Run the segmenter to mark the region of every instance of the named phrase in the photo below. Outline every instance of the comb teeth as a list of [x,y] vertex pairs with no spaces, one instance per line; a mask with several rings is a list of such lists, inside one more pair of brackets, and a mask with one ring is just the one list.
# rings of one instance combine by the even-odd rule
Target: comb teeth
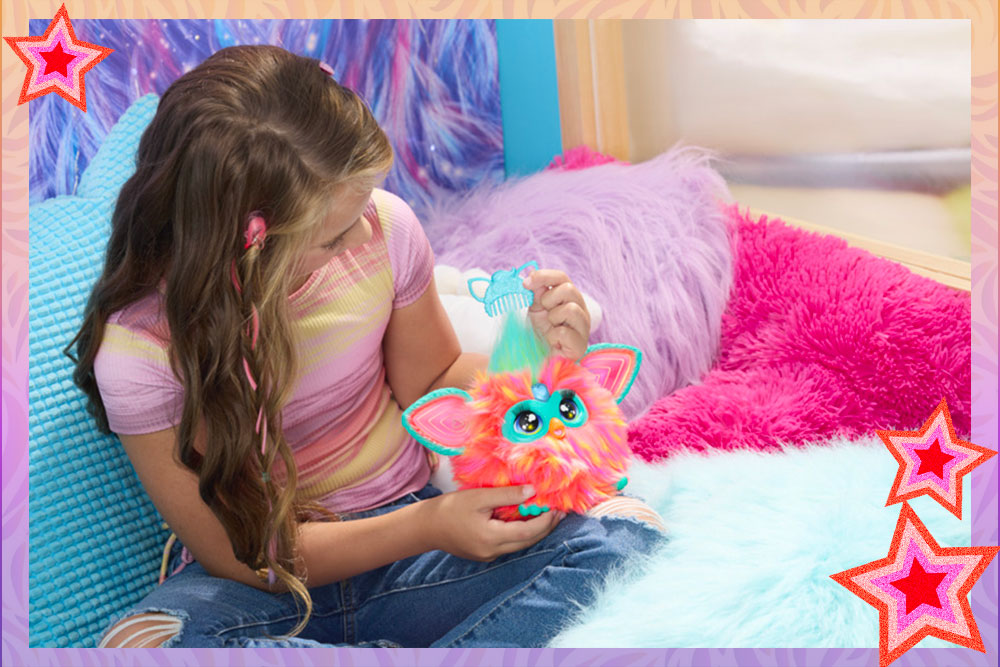
[[520,293],[514,293],[501,296],[486,306],[487,313],[491,316],[496,316],[521,307],[530,307],[531,302],[526,294]]

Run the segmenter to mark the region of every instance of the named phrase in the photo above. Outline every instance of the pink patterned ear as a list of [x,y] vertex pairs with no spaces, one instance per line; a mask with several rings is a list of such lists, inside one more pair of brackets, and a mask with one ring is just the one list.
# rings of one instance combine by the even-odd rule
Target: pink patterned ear
[[598,344],[589,347],[587,353],[577,362],[595,375],[599,384],[608,390],[615,398],[619,404],[624,399],[631,387],[638,372],[641,361],[641,351],[634,347],[624,345]]
[[452,388],[446,388],[429,393],[410,406],[403,414],[403,425],[412,436],[422,444],[432,450],[444,455],[456,455],[462,453],[471,436],[470,420],[468,418],[469,409],[467,403],[472,398],[464,391]]

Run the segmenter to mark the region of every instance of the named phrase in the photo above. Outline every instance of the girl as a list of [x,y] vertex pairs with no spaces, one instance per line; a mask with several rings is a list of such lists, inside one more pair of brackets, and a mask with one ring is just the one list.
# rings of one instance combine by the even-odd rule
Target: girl
[[[442,493],[428,483],[432,468],[425,451],[401,427],[401,410],[434,388],[467,385],[487,359],[462,352],[433,286],[431,246],[403,200],[375,187],[393,161],[389,141],[359,97],[336,82],[325,64],[269,46],[223,48],[169,86],[139,146],[136,171],[119,193],[103,273],[94,287],[76,344],[75,381],[87,394],[99,427],[117,433],[145,489],[174,533],[163,556],[173,574],[136,606],[112,620],[100,646],[539,646],[551,640],[576,606],[593,600],[592,586],[629,553],[649,551],[661,538],[655,514],[637,502],[585,517],[548,513],[527,521],[506,523],[490,518],[493,508],[521,502],[532,495],[531,488],[507,487]],[[537,294],[532,321],[557,352],[577,360],[587,348],[590,322],[580,293],[562,272],[540,270],[525,282]]]

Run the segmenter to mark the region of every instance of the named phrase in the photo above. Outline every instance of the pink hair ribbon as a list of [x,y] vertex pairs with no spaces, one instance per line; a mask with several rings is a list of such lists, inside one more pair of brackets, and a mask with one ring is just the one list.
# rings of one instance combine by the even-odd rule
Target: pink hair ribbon
[[[264,247],[267,231],[267,225],[260,210],[251,212],[244,235],[245,242],[244,250],[255,247],[259,250]],[[256,434],[262,434],[261,451],[262,457],[266,452],[267,421],[262,404],[259,410],[255,428]],[[258,312],[255,306],[251,305],[251,322],[247,332],[251,337],[251,350],[255,349],[259,334],[260,325]],[[253,391],[257,391],[258,385],[250,370],[248,360],[244,357],[242,361],[245,374]],[[231,279],[238,292],[242,293],[237,273],[236,260],[234,259],[231,266]]]
[[267,226],[265,221],[260,211],[255,211],[250,214],[251,218],[248,222],[247,228],[244,234],[245,240],[244,249],[248,249],[252,246],[256,246],[259,249],[263,248],[264,242],[266,238]]

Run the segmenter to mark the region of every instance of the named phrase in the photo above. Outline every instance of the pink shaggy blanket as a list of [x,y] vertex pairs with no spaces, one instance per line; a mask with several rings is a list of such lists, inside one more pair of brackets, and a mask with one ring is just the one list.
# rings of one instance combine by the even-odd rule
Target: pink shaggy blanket
[[780,220],[754,220],[734,207],[727,207],[735,248],[733,287],[723,316],[719,360],[701,381],[659,399],[644,416],[630,426],[629,439],[634,452],[648,461],[665,457],[682,445],[698,449],[775,448],[780,443],[797,444],[821,438],[870,434],[876,429],[916,429],[945,397],[959,437],[970,434],[971,386],[971,295],[947,287],[837,239],[788,226]]

